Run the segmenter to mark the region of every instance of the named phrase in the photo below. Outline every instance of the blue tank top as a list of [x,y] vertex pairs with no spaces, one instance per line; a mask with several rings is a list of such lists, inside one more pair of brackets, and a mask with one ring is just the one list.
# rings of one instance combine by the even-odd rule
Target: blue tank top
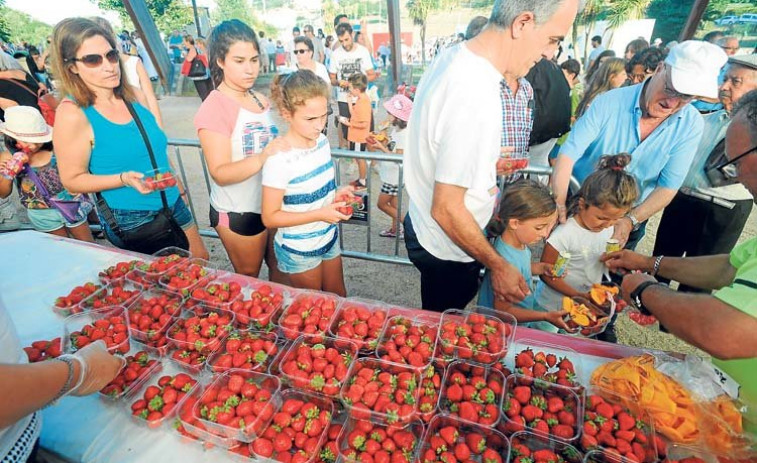
[[[125,124],[117,124],[110,121],[100,114],[94,106],[82,108],[92,127],[94,135],[94,144],[90,158],[90,173],[97,175],[110,175],[130,171],[146,173],[153,169],[149,154],[136,124],[133,120]],[[130,187],[122,187],[101,192],[111,209],[154,211],[162,208],[160,193],[142,194]],[[148,110],[135,101],[133,105],[148,135],[158,167],[162,169],[169,168],[167,153],[167,137]],[[165,190],[169,207],[173,206],[179,196],[178,187],[173,187]]]

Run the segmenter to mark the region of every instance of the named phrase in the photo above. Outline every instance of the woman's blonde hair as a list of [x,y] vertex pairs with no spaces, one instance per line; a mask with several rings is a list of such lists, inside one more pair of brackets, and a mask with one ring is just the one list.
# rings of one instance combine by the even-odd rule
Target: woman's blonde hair
[[297,107],[305,105],[307,100],[318,97],[323,97],[328,101],[329,93],[329,89],[327,84],[323,80],[310,70],[301,69],[289,74],[280,75],[275,78],[271,88],[271,94],[272,98],[280,110],[284,110],[293,115]]
[[598,96],[612,89],[612,78],[618,74],[625,71],[625,60],[621,58],[609,58],[603,63],[592,77],[584,94],[576,109],[576,117],[582,116],[587,110],[593,100]]
[[[76,57],[77,52],[84,41],[96,36],[101,36],[108,42],[113,49],[118,50],[118,46],[113,35],[95,22],[85,18],[78,17],[64,19],[54,27],[51,57],[54,73],[60,84],[63,94],[72,98],[80,107],[89,107],[95,103],[96,95],[85,83],[80,76],[71,71],[75,64],[71,59]],[[123,63],[119,61],[120,74],[121,78],[119,84],[114,90],[116,96],[130,102],[135,100],[134,92],[125,79],[125,71]]]

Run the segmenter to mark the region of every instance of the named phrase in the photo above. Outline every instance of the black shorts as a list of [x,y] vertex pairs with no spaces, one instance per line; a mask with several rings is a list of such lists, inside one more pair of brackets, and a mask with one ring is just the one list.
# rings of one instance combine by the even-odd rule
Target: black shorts
[[209,213],[210,225],[214,228],[221,226],[228,228],[235,233],[244,236],[255,236],[266,230],[266,228],[262,221],[262,215],[251,212],[244,213],[226,212],[218,212],[211,204]]
[[[338,104],[338,110],[339,116],[341,116],[349,118],[350,116],[349,103],[339,101]],[[343,124],[338,124],[341,128],[344,139],[348,138],[347,137],[348,131],[348,127]],[[373,132],[375,131],[373,114],[371,114],[370,131]],[[336,120],[338,123],[338,116]]]
[[352,151],[360,152],[364,152],[368,149],[366,143],[363,143],[349,142],[349,150]]

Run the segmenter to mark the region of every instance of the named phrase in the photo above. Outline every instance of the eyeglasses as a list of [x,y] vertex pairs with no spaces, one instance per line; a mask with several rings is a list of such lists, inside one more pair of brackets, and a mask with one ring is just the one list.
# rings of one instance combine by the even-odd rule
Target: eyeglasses
[[[695,96],[683,94],[675,90],[672,86],[672,82],[668,82],[672,80],[672,75],[669,67],[665,66],[666,72],[663,91],[668,97],[684,100],[693,100]],[[667,77],[670,76],[670,78]]]
[[757,146],[755,146],[741,154],[735,157],[729,161],[726,161],[714,167],[714,168],[722,173],[725,178],[730,180],[738,178],[738,169],[736,163],[749,154],[753,152],[757,152]]
[[104,55],[98,54],[91,54],[85,55],[80,58],[70,58],[63,61],[68,62],[74,62],[78,61],[83,63],[86,67],[93,68],[100,67],[103,63],[104,59],[107,59],[110,64],[116,64],[119,60],[120,56],[118,50],[112,49]]
[[311,51],[307,49],[296,49],[292,51],[294,52],[292,53],[297,54],[306,54],[304,53]]

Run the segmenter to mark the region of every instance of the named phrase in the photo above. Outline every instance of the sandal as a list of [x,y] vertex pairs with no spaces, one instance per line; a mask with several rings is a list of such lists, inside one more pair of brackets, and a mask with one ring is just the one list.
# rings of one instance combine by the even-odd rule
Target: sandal
[[390,238],[395,238],[396,236],[396,232],[390,229],[388,229],[381,231],[378,236]]

